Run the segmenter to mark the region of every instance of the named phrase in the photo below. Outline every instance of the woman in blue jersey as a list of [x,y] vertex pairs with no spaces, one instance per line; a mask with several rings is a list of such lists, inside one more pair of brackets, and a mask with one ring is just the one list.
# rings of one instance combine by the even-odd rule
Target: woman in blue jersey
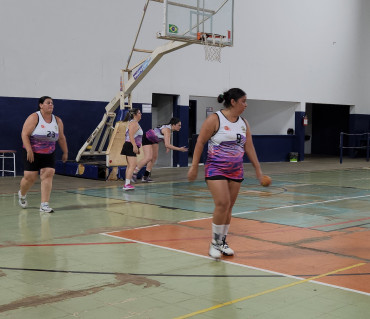
[[25,196],[36,180],[40,171],[41,189],[41,199],[40,212],[52,213],[54,210],[49,205],[50,196],[52,188],[53,177],[55,172],[55,145],[57,140],[63,152],[62,161],[65,162],[68,157],[68,151],[66,139],[64,133],[64,128],[62,120],[59,117],[52,115],[54,107],[52,97],[44,96],[39,99],[39,111],[31,114],[24,123],[21,135],[23,144],[24,176],[21,181],[18,195],[19,203],[22,208],[26,208],[28,204]]
[[136,176],[140,169],[146,165],[146,170],[142,179],[143,182],[151,182],[153,181],[150,176],[151,175],[151,171],[157,159],[158,155],[159,146],[158,142],[164,142],[167,152],[171,149],[171,150],[183,152],[187,152],[189,148],[183,147],[177,147],[171,144],[171,135],[173,131],[180,131],[181,127],[181,121],[177,118],[171,118],[169,123],[161,125],[153,129],[147,130],[143,136],[142,143],[144,154],[144,158],[140,161],[135,169],[133,176],[133,180],[136,181]]
[[127,113],[123,121],[125,122],[129,121],[126,130],[125,137],[125,141],[120,155],[126,155],[127,163],[125,174],[125,184],[123,188],[124,191],[136,189],[131,183],[131,179],[135,168],[137,163],[137,156],[140,152],[140,149],[142,142],[143,131],[140,126],[138,122],[140,121],[142,115],[140,110],[135,108],[131,108]]
[[257,178],[262,182],[263,176],[253,143],[249,125],[247,121],[240,116],[247,107],[247,100],[246,93],[242,90],[238,88],[232,88],[218,97],[218,103],[224,102],[225,108],[213,114],[206,119],[201,128],[194,151],[192,165],[188,172],[188,178],[190,182],[196,179],[198,171],[198,166],[204,146],[208,141],[208,154],[205,166],[205,177],[207,185],[212,195],[215,206],[213,214],[212,229],[212,239],[209,250],[209,255],[216,259],[220,259],[222,254],[229,256],[233,255],[234,251],[229,247],[226,238],[230,225],[232,210],[240,189],[241,183],[244,179],[243,162],[243,156],[245,152],[255,169]]

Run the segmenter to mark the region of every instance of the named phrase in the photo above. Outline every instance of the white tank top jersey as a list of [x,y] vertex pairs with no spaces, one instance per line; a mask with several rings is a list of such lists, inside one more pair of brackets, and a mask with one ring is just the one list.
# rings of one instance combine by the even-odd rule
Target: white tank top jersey
[[229,178],[238,180],[243,179],[243,163],[244,147],[246,140],[247,125],[243,119],[239,116],[236,122],[231,122],[225,117],[221,111],[216,112],[219,119],[219,129],[210,139],[208,143],[208,154],[205,169],[206,177],[219,176],[225,176]]
[[[247,127],[245,121],[239,116],[237,122],[231,122],[225,117],[221,111],[216,112],[219,119],[219,128],[215,135],[212,136],[210,140],[211,144],[219,145],[223,142],[234,142],[233,144],[234,148],[237,145],[243,148],[244,146],[246,134]],[[241,141],[243,135],[244,139]],[[244,152],[244,149],[240,151]]]
[[[143,131],[140,125],[138,123],[139,128],[134,135],[135,142],[138,147],[140,147],[142,143],[142,139]],[[125,136],[125,142],[130,142],[129,131],[128,124],[127,126]],[[133,120],[128,121],[131,122],[135,120]]]
[[148,130],[146,133],[146,138],[150,141],[154,143],[158,143],[164,141],[164,136],[161,131],[162,131],[163,128],[168,128],[172,133],[172,125],[170,124],[165,124],[167,125],[162,125],[153,129]]
[[35,128],[31,134],[30,139],[31,145],[33,152],[43,154],[50,154],[54,152],[55,148],[55,143],[59,138],[59,128],[56,119],[54,115],[52,115],[52,121],[49,123],[46,122],[40,112],[40,111],[35,112],[38,116],[38,122]]
[[172,128],[171,130],[172,125],[170,124],[166,124],[168,125],[162,125],[159,127],[157,127],[153,129],[155,133],[159,140],[163,140],[164,139],[164,135],[162,133],[162,129],[164,128],[168,128],[172,133]]

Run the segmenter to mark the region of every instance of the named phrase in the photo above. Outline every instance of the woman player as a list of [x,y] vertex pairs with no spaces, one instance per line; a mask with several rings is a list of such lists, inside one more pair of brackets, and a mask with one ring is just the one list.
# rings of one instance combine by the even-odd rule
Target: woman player
[[205,166],[205,177],[208,188],[212,195],[215,206],[213,214],[212,231],[212,239],[209,250],[209,255],[216,259],[221,258],[221,254],[230,256],[235,253],[228,245],[226,238],[230,225],[232,209],[237,198],[244,177],[243,164],[243,156],[245,152],[254,167],[257,177],[262,184],[263,176],[253,143],[252,136],[248,122],[240,116],[247,107],[247,100],[246,93],[242,90],[238,88],[233,88],[218,96],[218,103],[224,102],[225,108],[213,114],[206,119],[201,128],[194,151],[192,165],[188,172],[188,178],[190,182],[196,179],[198,171],[198,166],[204,146],[208,141],[208,154]]
[[49,205],[50,196],[52,188],[53,178],[55,171],[55,147],[57,140],[63,152],[62,159],[64,163],[68,158],[68,151],[66,139],[64,132],[64,126],[62,120],[53,114],[54,106],[52,98],[48,96],[43,96],[39,99],[38,106],[38,111],[29,115],[24,124],[21,134],[23,145],[24,176],[21,181],[20,185],[20,189],[18,193],[18,200],[19,204],[22,208],[26,208],[28,204],[26,196],[28,191],[36,181],[40,171],[41,189],[41,199],[40,212],[53,213],[54,211]]
[[135,169],[133,176],[133,181],[136,181],[138,173],[142,167],[146,165],[146,170],[142,178],[142,182],[154,182],[151,178],[151,171],[156,161],[158,156],[159,146],[158,142],[164,142],[167,152],[171,149],[171,150],[183,152],[187,152],[189,150],[185,147],[176,147],[170,143],[171,135],[173,131],[180,131],[181,127],[181,121],[177,118],[172,117],[169,122],[169,123],[161,125],[153,129],[147,130],[143,136],[142,145],[143,145],[144,157],[138,164]]
[[137,163],[137,156],[140,152],[140,149],[142,142],[143,131],[140,126],[138,122],[140,121],[142,115],[140,110],[135,108],[131,108],[127,113],[123,121],[125,122],[129,121],[126,129],[125,138],[125,142],[121,151],[121,155],[126,155],[127,163],[125,174],[125,184],[123,188],[124,191],[136,189],[130,182],[135,168]]

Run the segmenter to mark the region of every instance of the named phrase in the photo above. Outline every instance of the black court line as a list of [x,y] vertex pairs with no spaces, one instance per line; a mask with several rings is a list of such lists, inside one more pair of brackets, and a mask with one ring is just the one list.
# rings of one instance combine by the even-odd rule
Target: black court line
[[[193,209],[181,208],[169,206],[165,206],[163,205],[145,202],[144,202],[137,200],[129,200],[121,198],[102,196],[104,195],[91,194],[81,193],[77,191],[66,191],[67,193],[76,194],[98,198],[109,199],[121,201],[131,203],[136,203],[146,205],[148,205],[171,210],[180,210],[192,212],[208,214],[210,214],[213,212],[206,213],[208,212],[203,212],[197,211]],[[165,195],[169,195],[168,193],[164,193]],[[63,207],[61,207],[57,209],[63,209]],[[80,206],[83,207],[85,206]]]
[[[178,274],[167,274],[161,273],[157,274],[149,273],[131,273],[109,272],[80,271],[66,270],[40,269],[32,268],[3,267],[0,267],[0,269],[5,270],[33,271],[36,272],[60,273],[81,274],[106,275],[130,275],[134,276],[157,277],[178,277],[201,278],[286,278],[285,275],[272,274],[260,275],[216,275]],[[349,273],[345,274],[341,273],[327,275],[330,277],[356,276],[369,276],[370,273]],[[290,276],[294,277],[314,277],[319,276],[316,274],[299,274]]]

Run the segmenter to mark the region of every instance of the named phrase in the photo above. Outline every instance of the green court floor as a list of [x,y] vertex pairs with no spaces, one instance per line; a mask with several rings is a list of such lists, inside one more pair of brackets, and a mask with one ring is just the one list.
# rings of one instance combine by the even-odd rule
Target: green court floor
[[270,188],[259,187],[249,165],[233,214],[229,241],[235,248],[236,256],[217,262],[208,257],[207,248],[210,240],[213,203],[202,176],[194,183],[186,182],[186,168],[154,170],[153,177],[158,176],[158,182],[149,184],[138,183],[134,191],[122,192],[122,181],[110,182],[90,180],[56,175],[50,204],[55,210],[54,214],[39,213],[40,185],[36,184],[28,195],[29,207],[25,210],[18,206],[17,192],[21,177],[0,177],[0,318],[87,318],[229,318],[254,318],[258,319],[287,318],[315,318],[326,319],[369,318],[370,308],[370,166],[364,159],[354,160],[341,166],[336,159],[316,159],[298,163],[262,163],[263,170],[273,178],[273,184]]

